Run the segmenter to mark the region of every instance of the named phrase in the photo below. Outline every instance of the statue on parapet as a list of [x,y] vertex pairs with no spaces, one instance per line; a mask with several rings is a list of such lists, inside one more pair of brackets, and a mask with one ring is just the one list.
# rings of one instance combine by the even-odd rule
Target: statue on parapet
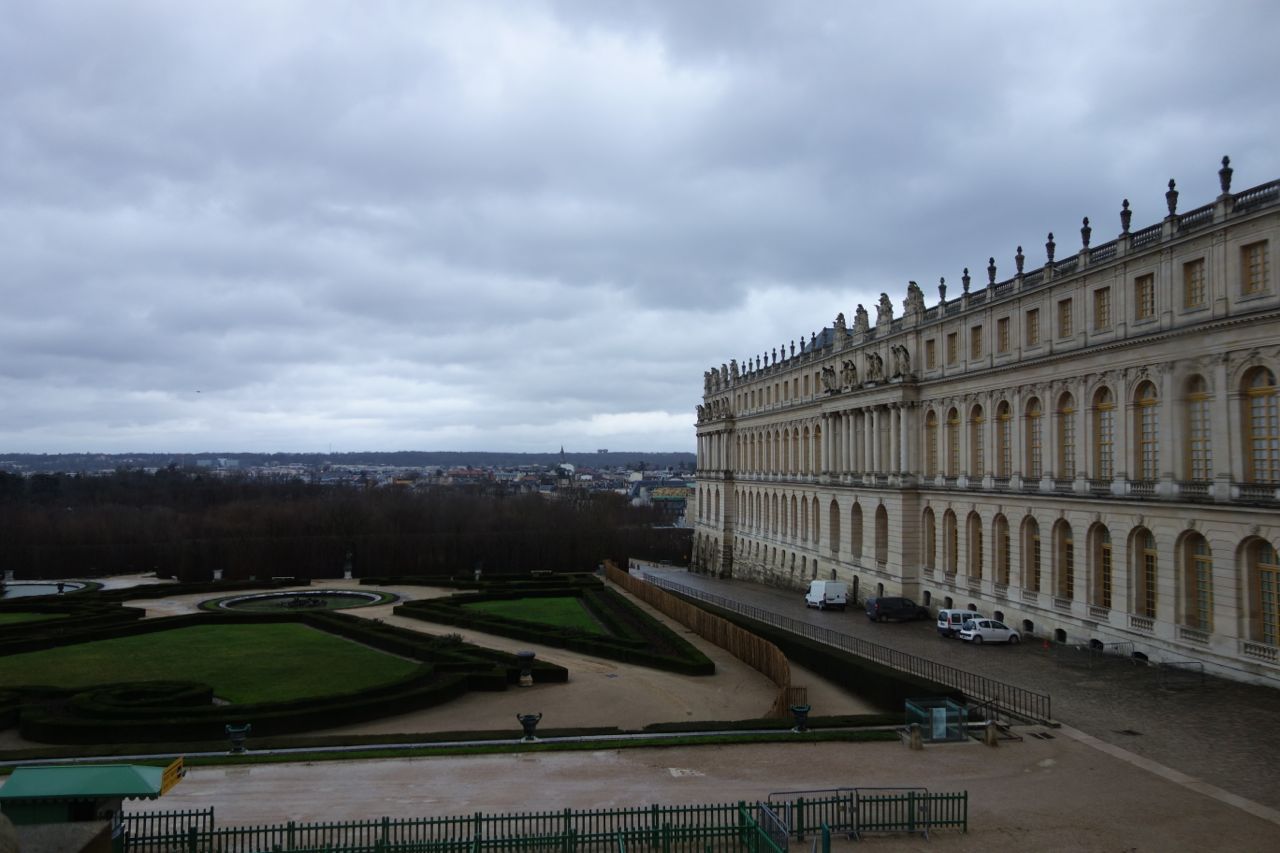
[[830,366],[824,366],[821,372],[821,380],[824,390],[829,392],[835,390],[839,387],[834,367]]
[[855,317],[853,331],[856,334],[862,334],[867,332],[869,327],[868,313],[862,304],[858,304],[855,310]]
[[877,308],[877,326],[888,323],[893,320],[893,307],[890,299],[886,293],[881,293]]
[[909,281],[907,291],[907,296],[904,302],[904,315],[909,316],[917,314],[923,314],[925,310],[924,298],[922,290],[915,281]]

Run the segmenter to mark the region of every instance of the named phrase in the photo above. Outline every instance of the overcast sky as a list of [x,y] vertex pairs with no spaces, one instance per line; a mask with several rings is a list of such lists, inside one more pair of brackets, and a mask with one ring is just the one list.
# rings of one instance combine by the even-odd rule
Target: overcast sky
[[661,2],[112,2],[6,0],[0,17],[0,452],[479,450],[694,450],[694,411],[707,367],[752,356],[817,330],[887,290],[899,312],[908,279],[920,281],[932,306],[940,275],[957,291],[963,266],[984,282],[988,255],[1010,276],[1017,244],[1040,266],[1047,232],[1056,232],[1059,257],[1078,250],[1081,217],[1091,216],[1096,244],[1116,236],[1121,198],[1131,199],[1135,229],[1161,219],[1167,179],[1177,178],[1184,210],[1213,200],[1221,156],[1232,156],[1236,190],[1280,178],[1280,5],[1276,2],[767,2],[684,0]]

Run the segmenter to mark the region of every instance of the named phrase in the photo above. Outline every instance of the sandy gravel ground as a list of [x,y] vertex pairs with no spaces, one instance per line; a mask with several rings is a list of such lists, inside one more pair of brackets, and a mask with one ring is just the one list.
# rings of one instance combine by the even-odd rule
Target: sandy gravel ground
[[1274,850],[1276,826],[1060,735],[1048,741],[1029,738],[992,749],[979,744],[935,745],[916,753],[899,744],[782,744],[622,750],[191,769],[184,781],[158,801],[133,806],[140,811],[215,807],[221,825],[448,815],[487,812],[760,800],[771,792],[841,787],[924,786],[937,791],[970,791],[970,833],[936,832],[930,840],[898,836],[871,838],[860,846],[886,850],[934,850],[1137,851]]

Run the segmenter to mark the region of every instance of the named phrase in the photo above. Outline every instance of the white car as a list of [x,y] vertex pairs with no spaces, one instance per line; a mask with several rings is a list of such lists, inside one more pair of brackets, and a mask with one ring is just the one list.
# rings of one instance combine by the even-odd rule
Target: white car
[[979,618],[966,621],[961,628],[959,636],[962,640],[980,644],[987,641],[994,642],[1006,642],[1010,644],[1016,644],[1021,641],[1019,632],[994,619]]

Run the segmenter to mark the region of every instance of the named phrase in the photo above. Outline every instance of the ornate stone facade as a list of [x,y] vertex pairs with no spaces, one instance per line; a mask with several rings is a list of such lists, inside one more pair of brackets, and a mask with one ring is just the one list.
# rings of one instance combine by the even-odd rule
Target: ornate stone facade
[[882,295],[874,326],[859,305],[851,331],[840,317],[797,354],[746,359],[744,371],[708,370],[700,413],[693,569],[800,587],[816,576],[847,580],[858,596],[904,593],[936,608],[974,606],[1035,635],[1076,643],[1102,643],[1164,661],[1198,661],[1221,675],[1280,684],[1280,313],[1280,277],[1270,255],[1280,238],[1280,180],[1232,195],[1229,166],[1224,157],[1221,195],[1208,205],[1180,214],[1171,183],[1168,216],[1150,227],[1130,232],[1127,199],[1117,239],[1090,247],[1091,227],[1085,222],[1079,251],[1036,268],[998,282],[993,258],[986,286],[955,298],[924,309],[921,291],[911,283],[901,319]]

